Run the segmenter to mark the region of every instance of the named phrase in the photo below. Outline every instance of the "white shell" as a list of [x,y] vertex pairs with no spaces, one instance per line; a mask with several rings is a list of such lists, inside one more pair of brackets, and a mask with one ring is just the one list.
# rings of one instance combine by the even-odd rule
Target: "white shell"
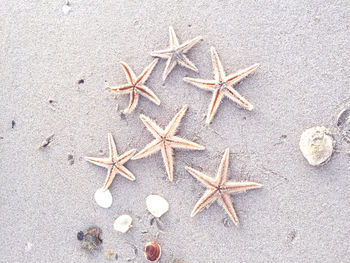
[[120,216],[114,221],[114,222],[113,226],[115,230],[120,232],[125,233],[129,230],[132,225],[132,220],[131,216],[125,214]]
[[327,162],[330,158],[333,152],[333,148],[334,142],[333,138],[329,134],[328,128],[321,126],[317,126],[308,129],[303,132],[301,136],[299,145],[302,153],[309,163],[311,165],[315,166],[323,164]]
[[112,204],[113,199],[112,198],[111,192],[107,189],[108,190],[102,190],[104,189],[100,188],[95,192],[94,197],[94,198],[96,202],[100,207],[105,208],[109,208]]
[[65,4],[62,8],[62,12],[66,15],[70,12],[71,8],[68,4]]
[[158,195],[150,195],[146,198],[146,202],[147,208],[152,215],[156,217],[160,217],[169,210],[169,203],[162,197]]

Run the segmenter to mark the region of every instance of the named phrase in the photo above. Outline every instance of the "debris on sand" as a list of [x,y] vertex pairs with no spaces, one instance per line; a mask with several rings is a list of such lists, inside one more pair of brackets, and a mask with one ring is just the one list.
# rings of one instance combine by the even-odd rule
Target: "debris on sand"
[[64,6],[63,4],[62,11],[64,14],[64,15],[68,15],[71,10],[71,7],[69,1],[66,1],[66,3]]
[[53,140],[54,134],[51,135],[43,140],[40,145],[39,148],[39,150],[48,146],[49,146],[49,145]]
[[73,165],[74,163],[74,156],[72,154],[68,154],[68,158],[67,158],[70,165]]
[[344,108],[338,115],[336,124],[339,131],[342,137],[348,143],[350,143],[350,107],[346,107],[348,108]]
[[83,231],[78,232],[77,237],[78,240],[81,241],[81,246],[85,249],[89,250],[91,252],[94,250],[98,249],[102,243],[102,240],[100,236],[102,232],[100,228],[96,227],[91,227],[93,228],[89,228],[86,232],[81,232]]

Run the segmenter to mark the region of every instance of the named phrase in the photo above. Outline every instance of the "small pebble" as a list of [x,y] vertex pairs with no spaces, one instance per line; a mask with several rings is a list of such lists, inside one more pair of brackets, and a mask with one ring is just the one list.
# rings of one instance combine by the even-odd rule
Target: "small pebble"
[[68,154],[68,161],[70,165],[73,165],[74,163],[74,158],[72,154]]
[[84,236],[84,232],[83,231],[79,231],[77,234],[77,238],[79,241],[83,240]]
[[146,204],[147,208],[152,215],[156,217],[160,217],[164,214],[169,210],[169,203],[162,197],[158,195],[149,195],[146,199]]
[[125,233],[129,230],[132,225],[132,220],[131,216],[127,215],[121,215],[115,220],[113,226],[116,231],[120,232]]
[[326,163],[330,158],[332,156],[334,143],[333,137],[328,134],[330,134],[327,128],[322,126],[317,126],[308,129],[303,132],[301,136],[299,145],[302,153],[305,158],[306,158],[310,165],[315,166],[321,165]]
[[95,192],[94,197],[94,198],[96,202],[100,207],[104,208],[108,208],[112,205],[113,199],[111,193],[108,189],[106,190],[102,190],[104,189],[100,188]]
[[25,246],[25,251],[28,252],[32,249],[33,245],[31,242],[27,242]]

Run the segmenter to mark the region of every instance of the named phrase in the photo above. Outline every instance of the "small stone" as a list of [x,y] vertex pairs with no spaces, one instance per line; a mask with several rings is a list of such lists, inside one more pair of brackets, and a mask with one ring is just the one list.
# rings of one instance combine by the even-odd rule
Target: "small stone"
[[301,136],[299,145],[301,151],[303,155],[312,166],[316,166],[324,164],[329,160],[332,155],[333,151],[334,141],[333,137],[328,134],[330,134],[327,128],[322,126],[318,126],[307,129],[303,132]]
[[115,230],[119,232],[126,233],[132,226],[132,220],[131,216],[125,214],[118,217],[114,222],[113,226]]
[[96,202],[100,207],[104,208],[108,208],[112,205],[113,199],[111,193],[108,189],[106,190],[102,190],[104,189],[100,188],[95,192],[94,197],[94,198]]
[[164,214],[169,210],[169,203],[162,197],[158,195],[150,195],[146,198],[146,202],[147,208],[152,215],[156,217],[160,217]]
[[68,158],[67,158],[70,165],[73,165],[74,163],[74,156],[72,154],[68,154]]
[[80,241],[82,241],[84,237],[84,232],[83,231],[79,231],[77,234],[77,239]]

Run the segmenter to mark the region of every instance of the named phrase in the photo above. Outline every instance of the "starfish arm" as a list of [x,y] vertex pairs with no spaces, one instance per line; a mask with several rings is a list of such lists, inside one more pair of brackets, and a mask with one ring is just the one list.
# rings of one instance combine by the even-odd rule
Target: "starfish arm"
[[151,56],[156,57],[164,58],[168,58],[171,57],[172,53],[172,49],[163,49],[165,50],[160,50],[151,52]]
[[197,36],[199,37],[196,37],[190,40],[186,41],[179,46],[178,50],[182,52],[182,53],[186,53],[195,45],[203,39],[201,36]]
[[146,127],[152,134],[154,136],[157,138],[159,138],[163,136],[164,132],[155,122],[148,117],[142,114],[141,113],[140,118]]
[[216,184],[214,178],[210,177],[203,173],[190,167],[185,167],[186,170],[193,176],[203,184],[207,187],[209,187],[216,188]]
[[215,181],[216,179],[216,184],[220,186],[226,182],[227,177],[227,173],[229,162],[229,148],[226,148],[223,156],[218,170],[217,175]]
[[168,138],[168,142],[170,142],[170,146],[174,148],[190,149],[197,150],[204,150],[205,148],[205,147],[193,142],[176,136],[171,136],[173,137]]
[[186,77],[183,80],[186,82],[191,84],[199,88],[209,91],[213,91],[215,90],[215,86],[217,82],[214,80],[208,80],[198,79]]
[[127,114],[132,112],[136,107],[138,103],[139,96],[135,90],[133,89],[130,94],[130,98],[129,105],[124,111],[124,113],[128,113]]
[[145,148],[143,149],[131,158],[133,160],[139,159],[150,155],[156,152],[160,149],[161,145],[161,141],[156,139],[157,140],[154,140],[145,146]]
[[225,81],[231,85],[232,85],[240,81],[244,78],[248,76],[249,74],[253,72],[258,68],[259,64],[255,64],[247,68],[239,70],[238,72],[231,74],[225,78]]
[[213,94],[212,99],[209,106],[206,121],[206,123],[209,124],[212,120],[219,106],[224,95],[223,94],[219,89],[218,89],[213,92]]
[[185,67],[192,70],[196,72],[198,72],[198,68],[186,57],[188,56],[183,55],[182,54],[181,59],[178,59],[178,63],[184,67]]
[[111,91],[115,92],[117,94],[126,94],[130,93],[133,87],[133,85],[127,84],[124,85],[108,87],[106,88],[109,89]]
[[85,157],[85,160],[96,165],[101,167],[108,168],[113,164],[110,158],[103,158],[89,157]]
[[162,75],[162,80],[165,81],[167,77],[171,72],[176,65],[177,64],[177,60],[172,56],[170,56],[167,61],[164,71]]
[[136,180],[135,179],[135,177],[128,169],[121,165],[118,165],[116,168],[116,170],[119,174],[128,179],[132,181]]
[[107,176],[106,177],[104,184],[102,188],[103,191],[107,190],[113,181],[115,177],[117,171],[115,170],[114,166],[112,166],[108,168]]
[[156,65],[158,61],[158,59],[154,59],[143,71],[137,78],[135,82],[135,84],[144,84],[149,77],[151,73]]
[[224,81],[225,77],[225,73],[222,65],[218,55],[215,48],[213,47],[211,47],[211,54],[214,71],[215,79],[218,81]]
[[174,161],[173,158],[173,151],[171,147],[163,146],[162,148],[161,146],[161,151],[163,159],[163,160],[168,176],[169,179],[172,183],[173,179]]
[[169,42],[170,48],[175,48],[179,46],[179,43],[176,35],[174,30],[172,26],[170,26],[169,29]]
[[239,221],[233,206],[231,201],[228,195],[224,194],[222,194],[219,199],[219,202],[222,207],[223,207],[230,217],[237,227],[239,225]]
[[111,161],[113,157],[118,155],[115,142],[112,134],[110,133],[108,133],[108,137],[109,151],[109,158]]
[[209,205],[218,198],[218,193],[216,189],[215,190],[209,189],[211,190],[206,190],[202,197],[198,200],[193,210],[192,209],[191,217],[193,217],[205,207]]
[[230,99],[242,107],[248,110],[251,110],[255,107],[249,102],[234,89],[232,87],[228,86],[227,86],[224,91],[224,94]]
[[226,182],[223,186],[224,191],[229,194],[232,193],[242,192],[245,191],[253,189],[255,189],[263,187],[263,185],[258,183],[252,182]]
[[166,136],[171,136],[175,134],[179,126],[182,119],[188,108],[188,105],[184,105],[180,111],[176,114],[166,127],[164,133],[165,131]]
[[118,157],[118,163],[122,164],[121,165],[125,163],[132,158],[135,153],[136,153],[136,149],[132,149],[128,151]]
[[138,86],[136,87],[138,92],[143,96],[149,99],[154,103],[158,105],[160,105],[160,99],[156,96],[152,90],[147,87],[143,85],[142,86]]
[[129,84],[133,84],[135,79],[136,79],[136,77],[133,71],[128,65],[128,64],[122,61],[119,62],[119,63],[122,67],[125,73],[127,80]]

